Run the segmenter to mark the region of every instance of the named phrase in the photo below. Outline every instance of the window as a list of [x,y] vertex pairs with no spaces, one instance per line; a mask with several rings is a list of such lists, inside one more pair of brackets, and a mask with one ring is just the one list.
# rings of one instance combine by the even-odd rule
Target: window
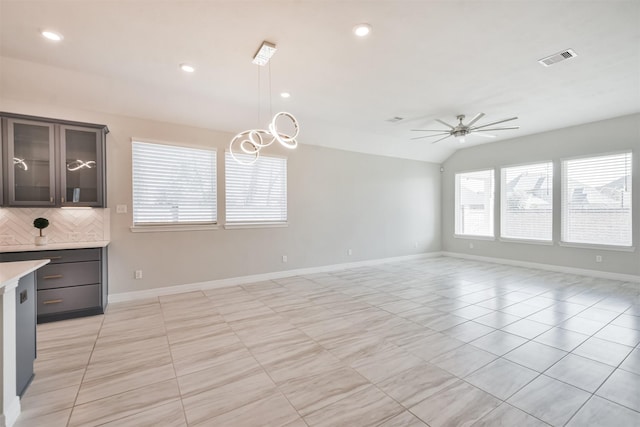
[[562,162],[562,242],[597,244],[616,246],[632,246],[631,152],[613,155],[567,160]]
[[507,238],[552,241],[553,190],[553,163],[543,163],[503,168],[501,172],[501,237]]
[[[230,224],[283,223],[287,221],[287,159],[282,157],[260,156],[256,162],[250,165],[244,165],[235,161],[228,151],[225,155],[226,223]],[[236,155],[241,160],[245,156],[250,162],[252,155]]]
[[132,145],[133,169],[133,225],[212,224],[216,223],[216,152],[212,150],[191,148],[179,146],[133,141]]
[[475,172],[456,174],[455,217],[455,232],[457,235],[480,236],[494,237],[493,227],[494,217],[494,170],[484,170]]

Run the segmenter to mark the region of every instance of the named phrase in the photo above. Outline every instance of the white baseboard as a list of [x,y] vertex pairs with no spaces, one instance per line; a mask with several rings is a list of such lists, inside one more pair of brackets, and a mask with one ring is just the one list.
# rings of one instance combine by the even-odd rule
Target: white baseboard
[[14,425],[17,419],[20,414],[21,410],[20,400],[18,396],[14,396],[14,397],[4,410],[0,417],[0,427],[10,427]]
[[482,256],[451,252],[442,252],[443,256],[467,259],[521,267],[532,268],[549,271],[571,274],[587,276],[605,279],[625,281],[636,282],[640,282],[640,276],[636,275],[618,273],[595,270],[576,268],[564,266],[531,262]]
[[145,290],[110,294],[108,298],[109,303],[123,302],[188,292],[226,287],[269,280],[278,279],[295,276],[320,273],[365,266],[369,266],[387,263],[442,256],[442,252],[430,252],[427,253],[395,257],[321,266],[251,275],[228,278],[196,283],[176,285]]

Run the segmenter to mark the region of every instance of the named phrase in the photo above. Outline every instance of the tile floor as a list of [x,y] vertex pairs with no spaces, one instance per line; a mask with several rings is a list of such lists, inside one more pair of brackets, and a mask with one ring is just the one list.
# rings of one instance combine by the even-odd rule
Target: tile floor
[[443,257],[365,267],[110,305],[106,315],[39,325],[35,379],[22,401],[23,411],[16,426],[252,426],[515,426],[640,426],[640,285]]

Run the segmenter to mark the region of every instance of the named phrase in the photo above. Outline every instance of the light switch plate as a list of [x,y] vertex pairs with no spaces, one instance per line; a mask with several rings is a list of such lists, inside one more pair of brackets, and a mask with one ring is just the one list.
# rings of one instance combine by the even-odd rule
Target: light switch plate
[[127,213],[127,205],[125,204],[121,205],[117,205],[116,208],[116,213],[121,214]]

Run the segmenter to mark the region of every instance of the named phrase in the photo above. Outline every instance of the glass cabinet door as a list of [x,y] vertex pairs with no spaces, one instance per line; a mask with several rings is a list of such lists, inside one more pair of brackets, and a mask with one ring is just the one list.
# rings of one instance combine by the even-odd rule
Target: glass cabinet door
[[9,201],[9,205],[53,205],[55,192],[54,176],[54,125],[46,123],[17,120],[7,120],[8,141],[7,150]]
[[102,165],[101,132],[95,129],[69,126],[61,126],[61,203],[65,206],[102,206]]

